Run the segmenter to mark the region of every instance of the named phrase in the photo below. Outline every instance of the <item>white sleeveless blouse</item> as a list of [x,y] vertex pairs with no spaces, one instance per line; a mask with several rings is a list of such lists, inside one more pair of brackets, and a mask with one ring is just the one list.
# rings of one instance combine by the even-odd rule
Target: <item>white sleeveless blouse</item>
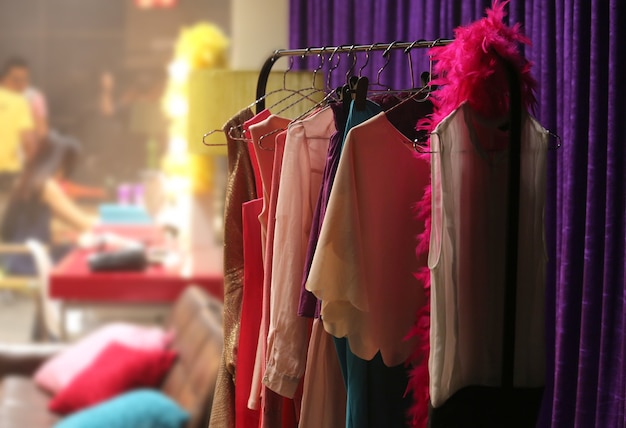
[[[461,388],[474,385],[499,386],[501,382],[503,313],[504,304],[508,179],[508,133],[498,129],[497,125],[478,118],[465,102],[438,125],[431,138],[432,156],[432,225],[429,258],[431,273],[431,346],[429,363],[431,404],[437,408]],[[522,121],[517,304],[514,383],[516,387],[536,387],[544,384],[544,297],[546,256],[544,234],[544,212],[546,192],[546,159],[549,133],[527,114]]]

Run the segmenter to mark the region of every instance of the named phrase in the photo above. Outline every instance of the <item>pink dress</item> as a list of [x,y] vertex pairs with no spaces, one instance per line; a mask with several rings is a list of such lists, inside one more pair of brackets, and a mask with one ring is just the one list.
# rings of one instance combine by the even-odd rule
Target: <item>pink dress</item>
[[[249,130],[260,169],[260,174],[262,182],[263,206],[258,218],[261,230],[261,244],[264,269],[263,290],[265,290],[265,284],[269,283],[267,278],[271,269],[271,263],[266,256],[267,243],[268,217],[272,187],[272,181],[274,169],[274,160],[276,153],[276,141],[278,133],[263,139],[263,146],[269,150],[264,150],[259,147],[259,139],[270,132],[287,127],[290,121],[275,116],[271,116],[261,122],[250,126]],[[253,376],[248,405],[252,409],[259,409],[261,404],[262,377],[264,370],[264,349],[265,335],[263,331],[261,322],[258,327],[259,331]],[[280,149],[277,153],[282,156]],[[264,296],[261,301],[264,302]],[[263,308],[263,302],[260,307]]]
[[[273,177],[276,151],[274,149],[275,143],[278,133],[267,135],[277,130],[286,129],[290,122],[289,119],[282,118],[277,116],[271,115],[264,120],[256,124],[250,126],[249,130],[254,147],[254,150],[259,167],[262,184],[263,210],[258,218],[261,223],[263,245],[264,251],[267,245],[267,237],[268,219],[271,193],[273,188]],[[258,146],[261,138],[264,149]]]
[[[261,409],[261,419],[260,426],[269,427],[283,426],[284,427],[295,426],[294,405],[292,401],[287,401],[285,406],[284,399],[266,388],[262,387],[262,378],[265,372],[266,341],[269,324],[269,306],[271,279],[271,265],[273,248],[274,224],[273,217],[277,199],[285,137],[286,132],[273,132],[282,129],[286,129],[290,121],[276,116],[270,116],[265,120],[250,127],[250,132],[259,164],[263,186],[263,210],[259,216],[264,252],[264,271],[262,309],[262,315],[259,331],[255,363],[248,405],[250,409]],[[287,415],[287,422],[283,424],[283,408]],[[263,137],[262,144],[264,148],[259,147],[259,141]]]
[[311,321],[297,315],[306,254],[314,211],[321,187],[322,179],[330,137],[336,131],[332,109],[327,108],[303,120],[289,124],[282,163],[279,192],[275,214],[275,227],[270,307],[270,321],[267,342],[267,367],[263,381],[266,386],[281,395],[289,398],[293,397],[304,375]]
[[[278,194],[283,155],[286,136],[286,132],[282,132],[276,135],[274,150],[274,160],[271,195],[269,205],[265,264],[262,317],[259,336],[259,347],[257,351],[257,364],[260,364],[260,378],[255,378],[255,381],[259,381],[259,386],[261,390],[262,406],[261,426],[268,428],[282,427],[286,428],[298,426],[295,420],[290,420],[290,416],[294,417],[295,405],[292,400],[280,396],[266,387],[262,386],[260,382],[265,375],[267,361],[265,357],[267,353],[267,339],[269,327],[272,268],[275,219],[275,212]],[[255,363],[255,375],[257,372],[257,368]]]
[[250,131],[250,127],[267,119],[270,115],[269,110],[265,109],[250,119],[246,121],[243,125],[245,139],[248,139],[248,147],[250,155],[250,159],[254,170],[257,193],[258,198],[262,198],[263,194],[263,187],[259,163]]

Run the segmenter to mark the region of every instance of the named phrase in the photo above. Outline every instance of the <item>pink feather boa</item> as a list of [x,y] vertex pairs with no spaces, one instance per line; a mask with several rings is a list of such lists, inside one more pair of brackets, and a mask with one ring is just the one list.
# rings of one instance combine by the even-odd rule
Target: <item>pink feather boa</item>
[[[522,34],[520,23],[510,27],[504,24],[506,1],[493,0],[491,9],[486,9],[486,17],[466,26],[455,28],[455,41],[446,46],[432,48],[429,52],[434,62],[434,73],[436,77],[432,83],[437,89],[430,94],[435,108],[432,116],[418,121],[417,129],[426,131],[430,134],[442,120],[466,101],[479,115],[488,118],[500,118],[503,111],[508,111],[508,94],[509,86],[506,72],[502,64],[503,60],[513,64],[519,72],[522,85],[523,106],[527,110],[533,110],[536,103],[535,93],[536,83],[530,73],[531,65],[519,52],[519,43],[529,45],[530,41]],[[418,337],[418,344],[408,362],[411,368],[407,394],[412,394],[413,404],[409,411],[409,427],[422,428],[426,426],[428,415],[429,392],[428,388],[429,378],[428,369],[430,318],[430,271],[425,267],[414,275],[423,283],[428,303],[418,312],[416,323],[408,337]],[[415,207],[417,217],[425,223],[425,232],[419,236],[416,251],[418,258],[424,258],[429,250],[431,215],[431,189],[429,184],[422,200]]]

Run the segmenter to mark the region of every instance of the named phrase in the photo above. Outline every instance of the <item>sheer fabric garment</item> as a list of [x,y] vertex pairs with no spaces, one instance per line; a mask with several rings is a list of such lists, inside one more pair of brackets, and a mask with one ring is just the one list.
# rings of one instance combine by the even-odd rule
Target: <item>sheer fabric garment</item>
[[[468,104],[463,104],[438,125],[431,139],[432,157],[432,193],[433,207],[429,262],[431,273],[431,350],[429,362],[431,403],[436,408],[463,387],[472,385],[499,386],[501,380],[503,307],[505,283],[506,217],[508,186],[508,133],[500,130],[499,123],[486,122],[475,115]],[[532,117],[526,115],[523,120],[521,155],[521,171],[517,309],[514,382],[516,387],[538,387],[544,384],[545,351],[544,338],[544,298],[546,253],[544,239],[544,218],[546,183],[546,162],[548,134]]]

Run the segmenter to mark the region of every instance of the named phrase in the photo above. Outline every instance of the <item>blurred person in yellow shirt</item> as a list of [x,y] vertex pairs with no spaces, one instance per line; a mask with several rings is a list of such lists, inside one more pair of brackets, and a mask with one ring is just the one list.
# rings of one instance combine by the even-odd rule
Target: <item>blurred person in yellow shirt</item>
[[38,140],[43,140],[49,133],[47,101],[43,93],[32,85],[30,69],[26,61],[20,58],[16,57],[5,63],[2,84],[8,89],[24,96],[29,104],[33,115],[36,134]]
[[20,171],[24,162],[33,156],[36,150],[35,124],[32,110],[27,100],[18,86],[23,77],[18,60],[10,60],[3,68],[0,73],[0,190],[7,190],[15,177]]

